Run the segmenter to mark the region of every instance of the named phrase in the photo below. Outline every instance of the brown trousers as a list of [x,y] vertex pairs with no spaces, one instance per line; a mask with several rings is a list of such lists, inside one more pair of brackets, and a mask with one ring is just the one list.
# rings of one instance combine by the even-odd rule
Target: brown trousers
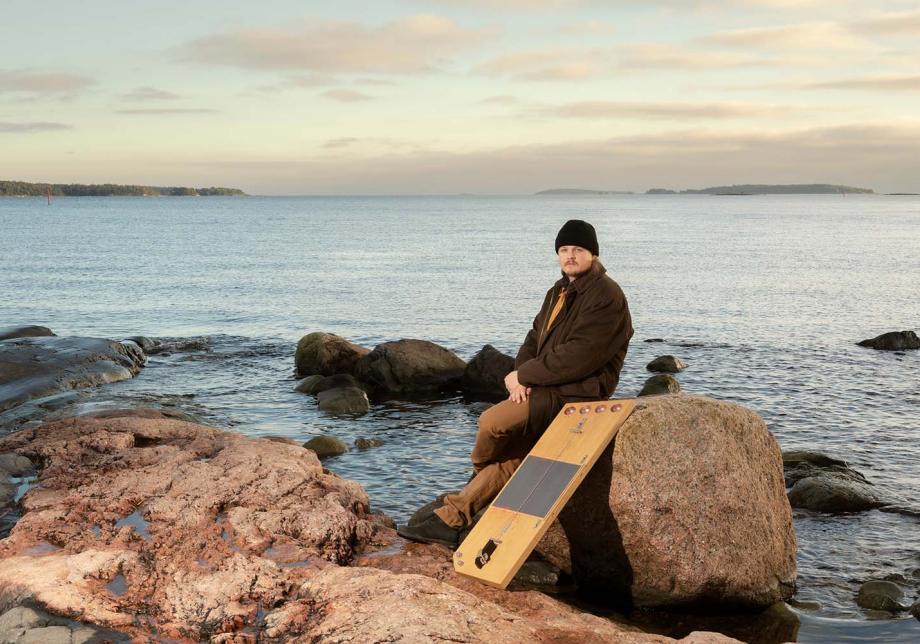
[[528,418],[530,404],[529,399],[519,404],[507,399],[490,408],[480,415],[476,440],[471,456],[475,476],[459,493],[446,496],[442,507],[435,510],[435,514],[452,527],[460,527],[471,524],[474,516],[495,498],[536,443],[540,437],[532,433],[525,436],[523,432]]

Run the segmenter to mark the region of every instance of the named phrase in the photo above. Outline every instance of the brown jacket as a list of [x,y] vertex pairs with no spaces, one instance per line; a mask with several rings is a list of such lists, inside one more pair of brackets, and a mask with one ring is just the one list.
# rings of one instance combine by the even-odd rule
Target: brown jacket
[[[530,397],[530,414],[526,431],[542,434],[566,402],[606,399],[611,396],[617,385],[630,340],[634,332],[626,299],[619,285],[609,277],[599,260],[595,260],[594,267],[569,285],[565,275],[547,292],[543,305],[516,358],[515,365],[520,383],[533,388]],[[567,284],[567,291],[562,308],[547,331],[543,333],[543,328],[558,298],[560,289]]]

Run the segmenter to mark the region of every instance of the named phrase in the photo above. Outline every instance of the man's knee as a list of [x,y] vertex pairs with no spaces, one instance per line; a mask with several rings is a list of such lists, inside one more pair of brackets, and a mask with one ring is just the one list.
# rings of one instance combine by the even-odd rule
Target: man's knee
[[504,402],[493,406],[480,415],[478,421],[478,431],[485,436],[492,438],[500,438],[519,433],[523,428],[526,423],[526,416],[523,417],[519,414],[508,413],[509,411]]

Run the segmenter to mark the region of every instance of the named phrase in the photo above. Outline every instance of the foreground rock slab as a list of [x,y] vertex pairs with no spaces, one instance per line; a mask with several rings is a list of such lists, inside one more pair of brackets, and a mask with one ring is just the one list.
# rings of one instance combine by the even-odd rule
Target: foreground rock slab
[[[357,565],[372,569],[361,575],[329,570],[305,583],[299,592],[329,617],[305,632],[316,639],[295,639],[290,641],[346,642],[351,635],[355,642],[424,642],[441,641],[496,644],[526,642],[564,644],[588,643],[661,644],[676,642],[672,638],[644,633],[610,620],[579,611],[541,592],[526,589],[516,581],[507,591],[489,587],[454,573],[449,551],[441,546],[409,544],[404,550],[390,554],[375,554],[361,558]],[[730,644],[738,641],[716,633],[696,632],[679,641],[684,644]],[[267,616],[267,620],[290,628],[300,608],[289,604],[283,613]]]
[[11,452],[28,457],[42,468],[37,485],[21,499],[23,515],[0,545],[0,605],[37,603],[53,614],[147,638],[205,638],[255,627],[261,609],[283,603],[313,571],[335,563],[347,563],[377,538],[383,520],[370,513],[368,498],[360,486],[328,472],[310,450],[280,442],[254,439],[182,421],[123,417],[100,419],[70,419],[47,424],[0,439],[0,453]]
[[24,326],[0,327],[0,341],[11,339],[29,337],[56,336],[50,329],[43,326]]
[[144,353],[135,346],[103,339],[76,337],[59,337],[55,336],[12,339],[0,342],[0,413],[31,399],[47,397],[69,390],[123,380],[138,374],[145,359]]
[[792,597],[796,576],[796,542],[790,505],[785,492],[782,458],[778,444],[757,413],[740,406],[695,395],[680,394],[645,398],[637,403],[636,409],[537,547],[537,551],[561,569],[572,574],[581,587],[605,591],[638,607],[765,607]]

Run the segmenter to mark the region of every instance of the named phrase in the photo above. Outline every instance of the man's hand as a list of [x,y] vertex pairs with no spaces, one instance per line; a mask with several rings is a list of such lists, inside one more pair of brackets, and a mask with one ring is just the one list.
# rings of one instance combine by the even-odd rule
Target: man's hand
[[509,399],[513,402],[517,403],[521,403],[527,400],[528,395],[530,394],[532,389],[523,385],[519,385],[516,389],[511,392]]
[[521,386],[518,380],[517,372],[516,370],[509,373],[504,379],[504,383],[508,391],[512,394]]

